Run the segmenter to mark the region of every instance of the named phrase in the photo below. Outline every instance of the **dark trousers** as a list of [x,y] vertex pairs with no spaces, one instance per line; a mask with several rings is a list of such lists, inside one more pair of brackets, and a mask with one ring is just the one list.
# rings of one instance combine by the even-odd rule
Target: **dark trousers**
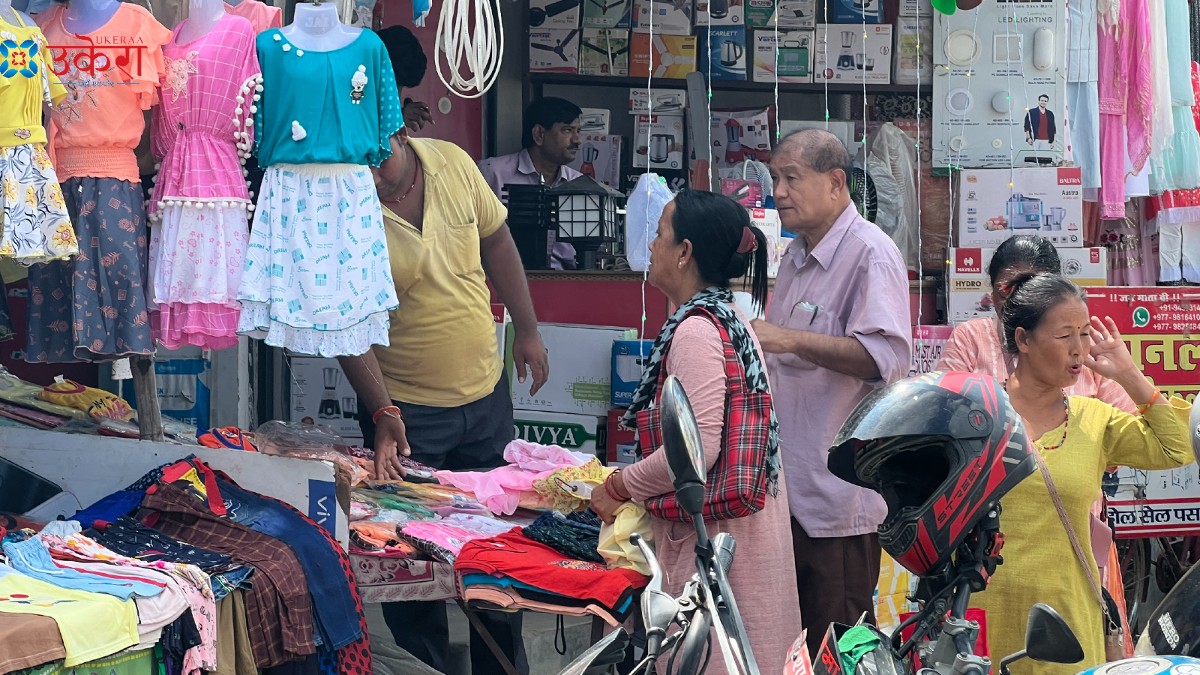
[[807,643],[811,656],[815,659],[823,637],[832,622],[854,625],[865,612],[867,621],[873,624],[875,620],[873,595],[878,582],[882,552],[877,533],[848,537],[810,538],[794,517],[791,521],[798,593],[803,624],[807,631]]
[[[513,412],[507,376],[503,373],[493,392],[479,401],[452,408],[439,408],[394,401],[403,414],[412,459],[435,468],[450,470],[487,469],[504,465],[503,450],[513,439]],[[446,603],[441,601],[383,602],[382,612],[398,646],[436,670],[448,673],[449,636]],[[484,611],[476,611],[479,618],[504,653],[520,672],[528,671],[521,634],[522,626],[521,614]],[[472,675],[502,675],[504,671],[472,625],[470,639]],[[368,411],[360,411],[359,423],[368,448],[372,443],[375,431]]]

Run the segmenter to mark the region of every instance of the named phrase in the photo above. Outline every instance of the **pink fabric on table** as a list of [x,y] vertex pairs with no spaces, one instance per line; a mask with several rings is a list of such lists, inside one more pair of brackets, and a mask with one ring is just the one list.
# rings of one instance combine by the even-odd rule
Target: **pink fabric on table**
[[1151,151],[1151,132],[1153,80],[1151,70],[1151,30],[1147,0],[1123,0],[1120,4],[1120,17],[1117,29],[1101,30],[1099,35],[1098,82],[1100,118],[1101,168],[1101,186],[1100,190],[1101,218],[1120,219],[1125,217],[1125,196],[1126,152],[1132,166],[1132,174],[1141,173]]
[[[1003,382],[1007,380],[1016,364],[1016,356],[1006,353],[1001,344],[999,320],[995,316],[972,319],[956,326],[945,346],[935,369],[977,373],[987,375]],[[1114,381],[1103,377],[1085,367],[1076,384],[1065,390],[1068,395],[1095,398],[1127,412],[1135,413],[1136,406],[1121,386]]]
[[[798,604],[785,467],[777,496],[768,496],[763,510],[744,518],[705,522],[710,536],[722,531],[732,534],[737,542],[735,561],[730,572],[730,581],[756,658],[763,673],[782,673],[787,650],[801,631],[801,614]],[[720,457],[725,419],[725,394],[727,390],[724,355],[720,334],[712,322],[702,317],[690,317],[679,323],[664,365],[668,374],[678,377],[687,395],[699,425],[707,469],[711,469]],[[676,596],[695,571],[695,530],[691,523],[672,522],[651,517],[655,552],[666,575],[665,590]],[[664,452],[659,450],[623,470],[625,486],[636,501],[674,491]],[[715,641],[708,674],[725,675],[725,666]],[[750,324],[746,316],[736,309],[743,322]],[[755,337],[755,348],[762,352]]]
[[518,439],[509,443],[504,452],[504,459],[511,464],[516,465],[525,470],[539,472],[556,470],[568,466],[582,466],[593,458],[585,453],[575,453],[558,446],[547,446],[523,440]]
[[456,471],[435,471],[434,476],[440,483],[451,485],[471,494],[494,513],[510,516],[519,507],[523,493],[534,493],[533,483],[566,466],[581,466],[592,458],[588,455],[572,452],[557,446],[545,446],[516,439],[506,447],[503,458],[511,464],[484,472]]

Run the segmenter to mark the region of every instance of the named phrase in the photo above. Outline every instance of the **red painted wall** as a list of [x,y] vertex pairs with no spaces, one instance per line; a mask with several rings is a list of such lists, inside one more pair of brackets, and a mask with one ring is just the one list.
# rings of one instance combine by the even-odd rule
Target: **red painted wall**
[[[380,0],[377,9],[384,27],[401,24],[414,33],[424,48],[429,64],[427,73],[421,85],[402,91],[401,96],[428,103],[435,121],[415,135],[450,141],[467,151],[476,160],[482,159],[483,144],[482,99],[463,99],[449,92],[438,76],[434,64],[436,32],[442,0],[434,0],[424,28],[415,27],[412,21],[412,0]],[[452,104],[451,113],[444,115],[438,111],[438,100],[445,96],[449,98]],[[443,72],[448,72],[448,66],[443,62]]]
[[[545,279],[534,273],[528,280],[535,311],[540,322],[611,326],[640,329],[641,325],[641,278],[632,276],[625,278],[606,276],[601,278],[583,274],[575,276],[564,274]],[[667,300],[660,291],[646,284],[646,308],[645,339],[654,339],[667,318]],[[493,291],[493,302],[500,302]]]

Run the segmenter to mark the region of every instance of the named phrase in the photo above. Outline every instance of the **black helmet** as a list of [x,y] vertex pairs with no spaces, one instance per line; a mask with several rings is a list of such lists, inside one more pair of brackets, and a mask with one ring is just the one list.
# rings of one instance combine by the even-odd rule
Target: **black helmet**
[[994,503],[1037,468],[1020,417],[1015,413],[1001,384],[987,375],[939,371],[900,381],[878,389],[860,402],[841,428],[827,462],[831,472],[845,481],[880,492],[888,506],[888,516],[879,528],[880,544],[893,558],[916,575],[926,575],[948,562],[955,549]]

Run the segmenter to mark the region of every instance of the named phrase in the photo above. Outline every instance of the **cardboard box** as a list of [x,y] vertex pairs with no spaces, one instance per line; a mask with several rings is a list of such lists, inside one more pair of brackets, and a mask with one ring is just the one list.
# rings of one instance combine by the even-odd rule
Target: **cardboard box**
[[603,438],[606,431],[607,417],[556,413],[540,411],[514,410],[514,438],[520,439],[543,445],[552,445],[602,458],[604,445]]
[[800,130],[814,128],[826,130],[835,135],[841,140],[852,157],[856,155],[861,144],[857,143],[858,136],[856,131],[855,122],[832,120],[780,120],[780,129],[783,137]]
[[829,16],[834,23],[856,24],[878,24],[883,23],[883,0],[829,0]]
[[530,61],[529,66],[531,72],[578,73],[580,32],[576,29],[551,29],[549,30],[531,30],[529,34],[530,44],[529,57]]
[[644,78],[650,76],[650,55],[653,48],[654,71],[652,76],[656,78],[685,79],[687,74],[696,71],[697,38],[693,36],[684,36],[664,34],[649,35],[642,33],[634,33],[632,37],[632,49],[630,59],[630,76]]
[[745,11],[747,25],[756,28],[776,28],[776,19],[780,29],[813,28],[816,24],[817,15],[816,6],[816,0],[744,0],[746,4]]
[[610,407],[611,391],[611,350],[613,340],[631,339],[637,336],[634,329],[566,324],[542,323],[538,329],[549,353],[550,365],[549,379],[535,397],[529,394],[528,382],[522,387],[516,380],[512,354],[512,331],[509,331],[505,352],[505,366],[508,371],[514,408],[527,410],[601,416],[606,415]]
[[646,363],[647,363],[655,341],[649,340],[621,340],[613,342],[612,353],[611,404],[615,407],[628,407],[632,402],[632,397],[638,386]]
[[931,0],[899,0],[898,16],[903,17],[933,17],[934,14]]
[[924,374],[932,371],[940,359],[944,348],[953,330],[953,326],[935,325],[913,325],[912,330],[912,359],[910,367],[909,376]]
[[583,29],[579,61],[579,72],[584,75],[624,77],[629,75],[629,31],[624,29]]
[[743,0],[695,0],[695,18],[694,22],[698,30],[705,29],[709,26],[743,26],[745,21]]
[[754,53],[753,81],[772,83],[776,81],[777,69],[779,83],[807,83],[812,81],[814,35],[812,30],[777,31],[770,29],[761,29],[753,31]]
[[[946,272],[947,288],[946,314],[948,322],[953,325],[981,316],[993,316],[994,310],[991,295],[992,289],[987,270],[995,249],[989,248],[953,248],[948,250],[949,265]],[[1064,276],[1080,286],[1104,286],[1107,282],[1107,249],[1102,247],[1092,248],[1077,248],[1057,247],[1062,264]]]
[[746,80],[748,71],[747,64],[751,57],[747,52],[747,32],[744,26],[728,27],[714,27],[710,29],[701,28],[696,31],[702,35],[700,54],[701,59],[700,70],[705,76],[715,81],[722,80],[731,81]]
[[877,84],[890,84],[892,65],[892,25],[867,25],[865,43],[863,25],[818,24],[815,30],[814,67],[814,82],[845,82]]
[[630,28],[632,20],[632,0],[590,0],[584,2],[584,6],[582,24],[583,28]]
[[347,379],[336,358],[328,358],[293,356],[290,360],[291,379],[290,384],[291,393],[290,422],[310,422],[331,427],[336,433],[350,441],[362,441],[362,433],[357,421],[358,396]]
[[559,29],[576,29],[580,28],[581,12],[580,7],[584,2],[564,3],[557,0],[529,0],[529,18],[530,28],[534,30]]
[[692,30],[694,9],[692,0],[683,0],[678,4],[670,0],[634,0],[634,32],[644,34],[685,36],[690,35]]
[[625,412],[624,408],[610,410],[607,417],[606,450],[606,465],[619,468],[630,465],[640,459],[637,444],[636,431],[623,429],[619,423]]
[[616,135],[582,134],[581,145],[575,159],[569,166],[603,184],[619,190],[621,174],[621,153],[623,137]]
[[933,71],[933,18],[900,17],[895,22],[896,40],[893,81],[897,84],[916,85],[932,85]]
[[686,109],[686,93],[681,90],[653,90],[642,88],[630,88],[629,93],[629,110],[631,114],[638,115],[652,114],[659,116],[684,116]]
[[606,135],[610,133],[610,119],[611,111],[606,108],[582,108],[580,120],[580,134],[602,135]]
[[1078,247],[1083,246],[1081,169],[1077,167],[1039,167],[1010,169],[972,169],[959,172],[958,199],[954,243],[959,247],[995,247],[1014,234],[1035,234],[1043,236],[1059,247]]
[[635,123],[635,141],[632,156],[632,166],[639,168],[686,170],[685,158],[684,117],[639,115]]

